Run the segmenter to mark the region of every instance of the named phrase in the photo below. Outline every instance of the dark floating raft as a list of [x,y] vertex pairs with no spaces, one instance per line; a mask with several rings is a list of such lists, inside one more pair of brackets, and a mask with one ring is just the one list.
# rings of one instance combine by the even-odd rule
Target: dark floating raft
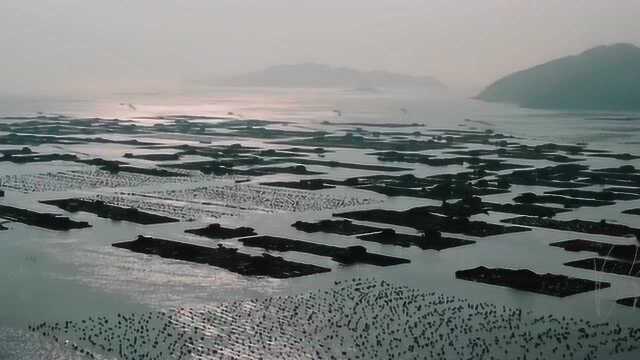
[[309,169],[302,165],[282,166],[266,166],[252,167],[248,169],[235,169],[233,166],[245,164],[236,164],[240,162],[257,163],[262,163],[262,160],[258,158],[245,159],[233,161],[202,161],[174,164],[161,165],[164,167],[171,168],[177,168],[187,170],[196,170],[205,174],[226,175],[262,176],[267,175],[282,174],[305,175],[316,175],[324,173],[307,170]]
[[628,297],[630,298],[625,298],[617,300],[616,303],[627,306],[633,307],[640,308],[640,297]]
[[455,247],[467,245],[475,243],[476,241],[453,238],[437,236],[421,236],[397,233],[391,229],[386,229],[377,233],[358,236],[358,239],[377,243],[407,247],[413,245],[425,250],[442,250]]
[[592,154],[589,156],[607,158],[611,158],[619,160],[632,160],[640,158],[640,156],[635,155],[627,153],[621,153],[617,154]]
[[290,188],[294,189],[309,190],[318,190],[334,188],[336,187],[331,185],[326,185],[322,179],[302,179],[304,180],[294,181],[266,182],[260,183],[262,185],[268,186]]
[[265,254],[258,256],[240,253],[234,248],[227,248],[221,245],[216,248],[212,248],[150,237],[139,236],[135,241],[116,243],[111,246],[129,250],[135,252],[159,256],[166,258],[187,261],[195,263],[206,264],[226,269],[232,272],[247,276],[267,276],[275,278],[287,278],[303,276],[320,273],[329,272],[330,269],[313,265],[289,261],[282,258]]
[[229,128],[231,132],[214,132],[210,131],[204,132],[200,134],[219,137],[241,137],[263,139],[278,139],[300,137],[323,136],[327,133],[320,131],[299,131],[291,130],[269,129],[262,127],[249,127],[242,128]]
[[252,236],[257,235],[253,229],[248,227],[228,228],[223,227],[219,224],[211,224],[206,227],[197,229],[193,229],[185,230],[185,232],[214,239],[227,239],[231,238]]
[[590,258],[566,263],[563,265],[600,272],[636,277],[640,277],[640,264],[624,261],[601,258]]
[[53,230],[66,230],[91,227],[87,222],[80,222],[74,221],[66,217],[59,216],[55,214],[41,213],[5,205],[0,205],[0,217],[9,220],[25,224]]
[[71,212],[83,211],[95,214],[100,217],[115,220],[127,221],[145,225],[175,222],[180,220],[168,217],[145,212],[139,210],[135,208],[125,208],[108,204],[99,200],[88,200],[72,198],[73,199],[48,200],[39,202],[46,204],[56,206],[61,209]]
[[623,167],[612,169],[604,169],[589,171],[589,167],[585,165],[573,164],[562,164],[548,167],[514,171],[510,174],[500,175],[499,178],[518,185],[531,185],[562,188],[564,189],[584,187],[590,185],[611,185],[625,187],[636,187],[640,186],[640,174],[630,172],[628,168]]
[[640,174],[640,170],[636,169],[634,166],[630,165],[622,165],[622,166],[615,168],[609,168],[597,169],[593,171],[599,172],[612,173],[633,174]]
[[298,158],[290,159],[280,159],[274,162],[288,162],[300,164],[305,165],[309,165],[322,166],[334,168],[340,168],[355,169],[373,171],[388,172],[392,172],[409,171],[414,169],[401,167],[378,165],[368,164],[350,163],[327,160],[303,159]]
[[604,191],[608,191],[626,193],[636,194],[640,194],[640,188],[638,187],[609,187],[604,189]]
[[603,221],[597,222],[574,219],[566,221],[562,220],[547,219],[536,217],[521,216],[502,220],[502,222],[520,225],[546,228],[565,231],[570,231],[593,234],[616,236],[627,236],[640,234],[640,229],[618,224],[611,224]]
[[640,208],[635,208],[633,209],[629,209],[622,212],[626,214],[636,215],[640,215]]
[[337,122],[323,121],[321,125],[340,126],[360,126],[373,127],[392,128],[415,127],[423,127],[426,125],[419,123],[378,123],[356,122]]
[[36,154],[28,147],[21,147],[23,148],[4,149],[0,150],[0,155],[4,156],[2,157],[7,157],[15,155],[19,155]]
[[577,188],[587,186],[591,184],[579,175],[581,171],[588,170],[588,166],[575,164],[562,164],[560,165],[550,166],[542,168],[529,169],[525,170],[517,170],[509,174],[500,175],[499,178],[512,184],[519,185],[552,187],[557,188]]
[[64,144],[68,145],[73,144],[100,143],[107,144],[117,144],[137,146],[147,146],[158,145],[154,143],[142,142],[135,139],[131,140],[112,140],[99,137],[91,138],[83,138],[72,136],[52,136],[48,135],[44,136],[40,135],[22,134],[12,133],[0,136],[0,144],[9,145],[30,145],[35,146],[43,144]]
[[618,245],[587,240],[575,239],[576,240],[571,240],[553,243],[549,245],[563,248],[568,251],[588,251],[597,253],[601,256],[611,257],[629,261],[640,260],[640,247],[633,245]]
[[[443,194],[437,186],[433,188],[415,189],[382,185],[374,184],[361,186],[359,188],[376,192],[388,196],[393,197],[400,196],[440,200],[443,198]],[[501,189],[486,187],[474,187],[470,189],[474,195],[482,196],[489,195],[508,193],[508,191]],[[456,189],[452,189],[451,198],[458,198],[464,195],[456,191]]]
[[117,167],[123,165],[127,165],[128,163],[120,161],[114,160],[110,160],[99,158],[94,158],[90,159],[81,159],[75,160],[75,162],[90,165],[101,166],[105,166],[111,168]]
[[322,220],[315,223],[311,223],[302,221],[298,221],[292,225],[295,229],[309,233],[321,232],[330,233],[334,233],[342,235],[355,235],[380,231],[383,229],[362,225],[354,224],[348,220]]
[[444,198],[451,199],[457,199],[462,198],[470,194],[478,196],[508,193],[509,184],[501,181],[493,186],[487,181],[479,181],[472,185],[470,181],[479,179],[488,175],[488,173],[474,172],[462,172],[454,175],[450,174],[444,174],[420,178],[407,174],[397,176],[387,175],[378,175],[354,177],[343,180],[317,179],[325,184],[333,185],[348,186],[376,192],[388,196],[402,196],[440,200]]
[[165,177],[188,177],[188,174],[181,173],[168,171],[164,169],[152,168],[144,168],[126,165],[111,164],[107,165],[101,167],[101,171],[102,170],[108,171],[112,173],[118,173],[122,172],[138,174],[150,176]]
[[564,297],[576,294],[610,287],[610,283],[604,282],[597,282],[589,280],[569,277],[564,275],[548,274],[538,274],[526,269],[515,270],[511,269],[496,268],[492,269],[481,266],[473,269],[456,271],[456,278],[506,287],[547,295],[558,297]]
[[592,191],[573,189],[561,189],[563,190],[548,191],[547,194],[559,195],[568,196],[575,198],[581,198],[598,200],[602,201],[625,200],[633,200],[640,199],[640,195],[626,193],[622,192],[604,191]]
[[[473,150],[453,151],[447,152],[452,154],[473,156],[496,155],[501,158],[527,159],[530,160],[545,160],[558,163],[565,163],[583,161],[583,158],[574,158],[564,155],[556,153],[557,149],[550,146],[541,145],[535,146],[519,145],[518,147],[512,148],[501,148],[494,150],[483,149],[479,150]],[[580,153],[578,148],[573,150],[572,153]]]
[[273,166],[253,167],[246,170],[234,170],[235,173],[238,174],[250,176],[257,176],[277,174],[309,175],[318,175],[324,173],[308,170],[304,165],[294,165],[292,166]]
[[423,206],[419,208],[429,212],[450,217],[466,217],[478,214],[487,213],[491,211],[515,214],[520,215],[526,215],[544,217],[553,217],[559,213],[572,211],[571,210],[532,204],[504,204],[484,202],[478,197],[472,197],[453,203],[446,203],[436,206]]
[[345,264],[361,263],[379,266],[391,266],[410,262],[410,260],[406,259],[376,254],[367,253],[367,249],[361,246],[339,247],[297,240],[268,236],[258,236],[254,237],[244,238],[239,240],[243,245],[251,247],[258,247],[263,249],[283,252],[290,251],[294,251],[329,257],[338,262]]
[[505,161],[496,159],[484,159],[476,157],[465,157],[461,156],[455,157],[451,157],[435,158],[431,155],[427,155],[419,153],[412,153],[392,151],[380,152],[368,154],[377,156],[377,159],[384,162],[395,162],[418,163],[430,166],[444,166],[469,164],[471,168],[481,169],[488,171],[498,171],[503,170],[527,168],[532,167],[529,165],[525,165],[506,163]]
[[172,153],[161,153],[141,154],[125,153],[122,157],[133,159],[139,159],[153,161],[172,161],[180,159],[180,154]]
[[589,177],[590,184],[607,184],[619,186],[629,186],[636,187],[640,185],[640,174],[632,172],[622,171],[619,168],[615,169],[603,169],[591,171],[582,171],[579,175]]
[[385,141],[375,138],[367,138],[349,134],[342,136],[334,135],[310,138],[285,140],[276,142],[277,144],[281,144],[293,146],[322,147],[327,148],[335,147],[336,148],[346,148],[369,149],[381,151],[393,150],[394,151],[418,151],[442,149],[459,149],[464,147],[458,146],[452,144],[430,140],[429,141],[407,140]]
[[20,155],[12,154],[6,155],[1,158],[0,157],[0,161],[9,161],[15,163],[22,164],[39,162],[62,161],[75,161],[78,159],[76,155],[70,154],[53,154],[31,155],[26,155],[18,154]]
[[348,212],[335,214],[333,215],[340,217],[363,221],[368,221],[410,227],[419,230],[429,229],[444,232],[463,234],[471,236],[483,237],[525,231],[529,231],[529,228],[517,226],[505,226],[496,224],[492,224],[481,221],[470,221],[466,219],[459,219],[433,214],[423,208],[419,207],[403,211],[387,210],[378,209]]
[[523,215],[545,217],[552,217],[560,213],[572,211],[571,210],[562,208],[551,207],[533,204],[519,203],[511,204],[507,203],[503,204],[496,203],[482,202],[482,206],[488,211],[491,211]]
[[593,207],[608,206],[616,203],[612,201],[604,200],[584,199],[551,194],[539,195],[532,193],[524,193],[514,198],[515,202],[528,204],[541,203],[550,203],[562,205],[566,208]]

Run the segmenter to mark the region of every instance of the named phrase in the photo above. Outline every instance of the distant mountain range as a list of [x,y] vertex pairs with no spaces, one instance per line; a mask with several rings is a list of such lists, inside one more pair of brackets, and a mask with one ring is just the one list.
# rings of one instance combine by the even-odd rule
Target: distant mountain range
[[423,76],[414,76],[399,74],[383,71],[361,71],[345,67],[336,67],[327,65],[311,63],[272,66],[262,70],[221,80],[220,85],[237,86],[291,87],[307,87],[330,88],[328,87],[356,89],[405,88],[420,88],[441,89],[445,87],[442,83],[433,77]]
[[640,110],[640,48],[630,44],[621,43],[608,46],[600,46],[586,51],[578,55],[561,58],[507,76],[497,81],[482,91],[476,98],[484,101],[510,103],[529,108],[594,110]]

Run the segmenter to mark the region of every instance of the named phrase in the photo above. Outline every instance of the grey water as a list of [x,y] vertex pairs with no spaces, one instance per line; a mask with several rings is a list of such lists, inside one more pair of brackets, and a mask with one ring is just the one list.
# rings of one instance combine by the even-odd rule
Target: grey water
[[[640,326],[640,311],[614,304],[616,299],[640,295],[640,280],[567,267],[561,264],[581,257],[547,246],[552,242],[570,239],[566,232],[540,229],[523,233],[502,235],[479,240],[476,246],[455,248],[440,252],[367,244],[369,251],[411,259],[411,264],[402,267],[380,268],[362,265],[344,267],[324,258],[300,254],[287,254],[287,258],[333,268],[331,273],[284,280],[244,277],[213,267],[123,253],[111,247],[112,242],[132,240],[132,234],[144,234],[205,244],[206,240],[184,234],[184,230],[209,223],[211,219],[200,219],[195,222],[161,225],[150,228],[125,222],[115,222],[79,212],[73,219],[89,221],[94,227],[91,232],[56,232],[14,223],[8,224],[12,231],[0,231],[0,359],[31,359],[48,345],[38,342],[24,332],[27,325],[45,321],[77,320],[97,315],[186,307],[203,307],[228,300],[304,293],[309,290],[326,288],[336,280],[358,277],[382,279],[420,289],[548,313],[576,316],[597,321],[611,320],[630,326]],[[508,105],[490,104],[445,94],[420,94],[396,91],[371,94],[342,90],[221,88],[203,90],[196,93],[160,94],[116,94],[99,98],[0,98],[0,116],[31,116],[37,114],[130,119],[144,126],[155,123],[145,117],[168,115],[198,115],[288,121],[286,128],[323,129],[322,122],[425,123],[428,129],[489,129],[518,137],[533,144],[552,142],[564,144],[588,143],[589,147],[623,153],[640,153],[640,121],[620,119],[631,114],[529,110]],[[479,265],[528,268],[541,272],[559,273],[612,282],[612,288],[562,299],[454,280],[454,271]],[[227,225],[250,226],[260,233],[296,238],[302,235],[289,225],[298,220],[317,220],[330,217],[333,211],[328,209],[300,212],[242,211],[215,220]],[[582,208],[557,217],[595,220],[606,219],[631,226],[638,226],[638,219],[619,213],[626,208],[640,207],[640,201],[634,200],[602,208]],[[1,202],[43,211],[52,210],[36,201],[45,198],[60,198],[87,192],[62,190],[55,192],[23,194],[10,190]],[[393,198],[368,194],[377,201],[367,206],[400,209],[437,202],[423,199]],[[0,174],[39,174],[53,166],[68,168],[72,165],[13,165],[1,163]],[[69,148],[95,157],[122,154],[126,148],[118,145],[83,146]],[[306,240],[342,246],[360,244],[355,238],[329,234],[303,234]],[[365,162],[367,150],[340,150],[327,154],[326,160]],[[587,164],[595,167],[640,166],[639,160],[589,159]],[[420,168],[414,174],[424,176],[459,170],[454,167],[444,169]],[[337,179],[371,172],[335,169],[330,175]],[[631,243],[624,239],[591,235],[573,236],[619,243]],[[224,143],[240,142],[268,147],[267,141],[223,139]],[[493,223],[510,216],[494,214],[476,216]],[[487,200],[509,201],[512,194],[488,196]],[[513,193],[535,191],[536,187],[514,186]],[[66,358],[69,354],[50,351],[48,356]],[[135,103],[135,111],[120,103]],[[94,189],[88,193],[99,194],[104,190]],[[251,248],[243,252],[259,253]],[[149,186],[161,191],[163,186]],[[637,352],[625,358],[636,358]]]

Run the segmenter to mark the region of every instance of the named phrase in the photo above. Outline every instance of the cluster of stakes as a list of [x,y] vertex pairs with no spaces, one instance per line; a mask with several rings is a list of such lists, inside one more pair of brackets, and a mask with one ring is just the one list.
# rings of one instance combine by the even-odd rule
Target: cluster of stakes
[[29,330],[92,358],[105,359],[400,359],[607,359],[614,355],[640,349],[640,328],[631,328],[608,322],[595,322],[567,316],[545,315],[485,302],[473,302],[460,298],[391,284],[384,281],[357,278],[352,280],[337,282],[329,289],[298,295],[234,301],[200,309],[181,308],[176,310],[91,317],[85,320],[32,324]]
[[209,181],[218,177],[193,173],[193,174],[185,172],[185,175],[189,174],[191,176],[164,177],[130,173],[123,172],[115,174],[107,171],[90,168],[92,169],[83,170],[52,172],[39,174],[9,175],[0,176],[0,183],[4,187],[27,193],[32,192],[82,190],[98,188],[111,188],[134,187],[145,185],[177,184],[182,183],[195,183]]
[[188,203],[177,200],[172,201],[168,201],[163,198],[148,197],[142,194],[123,192],[110,193],[96,194],[86,200],[99,200],[109,204],[127,208],[135,208],[142,211],[147,211],[166,216],[187,221],[206,218],[211,219],[219,218],[225,216],[235,216],[236,212],[218,206],[214,207]]
[[335,193],[330,195],[321,193],[317,194],[307,191],[277,188],[273,187],[248,184],[234,184],[232,185],[210,185],[186,189],[174,190],[166,190],[149,193],[148,196],[153,196],[181,201],[199,201],[205,204],[209,202],[230,207],[255,210],[278,211],[314,211],[352,207],[380,202],[371,198],[354,196],[348,193],[340,194]]

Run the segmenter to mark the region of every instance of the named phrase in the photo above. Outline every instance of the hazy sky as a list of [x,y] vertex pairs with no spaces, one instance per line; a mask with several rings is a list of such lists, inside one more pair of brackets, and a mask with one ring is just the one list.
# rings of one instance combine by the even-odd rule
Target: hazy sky
[[476,89],[508,73],[554,58],[582,51],[592,46],[617,42],[630,42],[640,45],[640,0],[315,0],[113,0],[103,1],[81,0],[0,0],[0,92],[53,92],[65,89],[85,91],[166,86],[185,80],[245,72],[280,63],[317,62],[367,69],[380,69],[420,75],[433,75],[455,89]]

